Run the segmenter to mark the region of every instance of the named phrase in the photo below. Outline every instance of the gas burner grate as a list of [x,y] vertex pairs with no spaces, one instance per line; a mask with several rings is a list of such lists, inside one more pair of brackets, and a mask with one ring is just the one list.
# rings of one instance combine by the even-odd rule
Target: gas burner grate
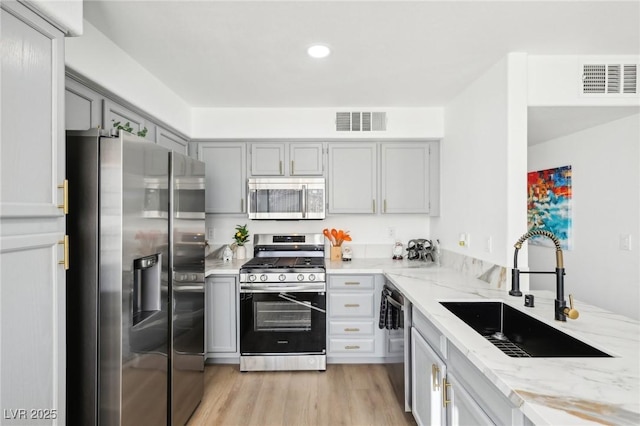
[[530,355],[514,343],[507,339],[501,340],[490,335],[488,336],[484,336],[486,339],[503,352],[510,357],[514,357],[521,358],[532,357]]

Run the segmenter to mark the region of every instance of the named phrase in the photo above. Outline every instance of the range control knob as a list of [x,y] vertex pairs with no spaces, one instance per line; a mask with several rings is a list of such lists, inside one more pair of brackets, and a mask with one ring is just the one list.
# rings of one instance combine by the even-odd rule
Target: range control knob
[[267,280],[267,275],[265,274],[261,274],[260,276],[260,280],[263,281],[263,282]]
[[297,276],[297,280],[299,281],[303,281],[304,279],[304,275],[302,274],[298,274]]
[[280,274],[278,277],[279,280],[281,281],[285,281],[286,277],[285,274]]
[[250,282],[254,282],[256,279],[256,275],[252,274],[250,274],[248,278]]
[[310,274],[308,278],[309,280],[310,281],[314,281],[316,278],[315,274]]

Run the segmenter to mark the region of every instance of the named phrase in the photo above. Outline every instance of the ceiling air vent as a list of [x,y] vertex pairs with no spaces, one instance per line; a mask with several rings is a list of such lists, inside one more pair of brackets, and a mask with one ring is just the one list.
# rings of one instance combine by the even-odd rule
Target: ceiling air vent
[[636,64],[584,64],[583,69],[582,82],[584,94],[637,94],[637,70],[638,68]]
[[386,112],[336,112],[336,131],[386,131]]

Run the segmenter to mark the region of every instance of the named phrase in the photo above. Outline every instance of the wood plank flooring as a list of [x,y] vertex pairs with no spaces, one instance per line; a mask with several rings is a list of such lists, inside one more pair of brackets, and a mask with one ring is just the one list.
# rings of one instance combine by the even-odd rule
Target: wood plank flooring
[[403,411],[395,397],[384,366],[376,364],[329,364],[325,372],[310,371],[284,372],[254,372],[240,373],[237,365],[209,365],[205,366],[205,387],[203,399],[187,426],[214,425],[272,426],[279,425],[415,425],[412,415]]

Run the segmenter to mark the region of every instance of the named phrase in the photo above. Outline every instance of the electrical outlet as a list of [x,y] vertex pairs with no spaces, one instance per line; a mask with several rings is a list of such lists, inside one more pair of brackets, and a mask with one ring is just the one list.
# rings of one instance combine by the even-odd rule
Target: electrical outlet
[[492,238],[493,237],[489,236],[486,241],[486,244],[485,249],[487,253],[491,253],[492,251]]
[[208,228],[207,233],[207,240],[209,241],[213,241],[215,237],[215,229],[213,228]]
[[394,227],[389,227],[388,230],[388,237],[393,238],[395,238],[396,234],[396,231]]

